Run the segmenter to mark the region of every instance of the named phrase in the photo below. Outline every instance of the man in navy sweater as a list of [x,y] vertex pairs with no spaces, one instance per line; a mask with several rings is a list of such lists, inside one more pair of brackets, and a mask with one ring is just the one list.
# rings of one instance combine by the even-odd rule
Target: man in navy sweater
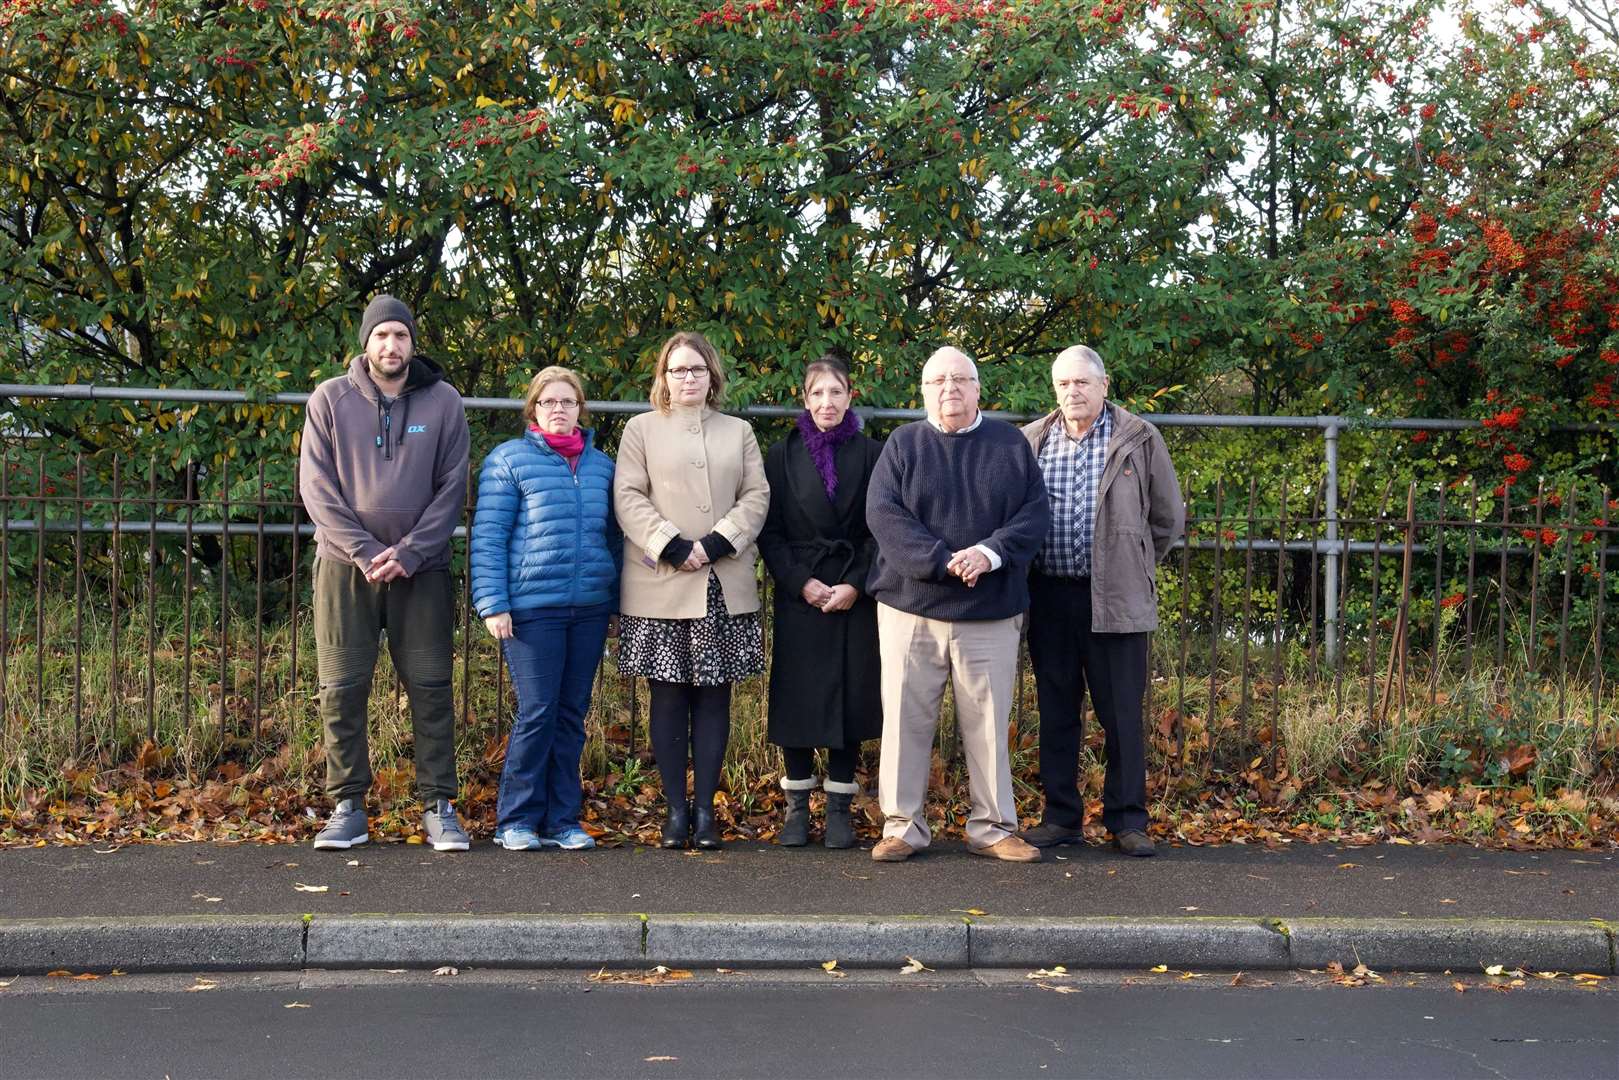
[[1029,600],[1027,573],[1046,536],[1049,523],[1048,499],[1039,464],[1017,428],[980,415],[978,374],[971,358],[948,346],[933,353],[923,369],[922,386],[927,419],[902,426],[888,439],[868,488],[867,518],[879,548],[868,584],[877,602],[883,713],[878,799],[886,818],[883,838],[871,852],[876,861],[904,861],[931,841],[924,806],[940,704],[947,681],[953,686],[958,727],[968,763],[972,811],[966,826],[969,851],[1010,861],[1039,861],[1040,851],[1019,838],[1008,751],[1008,719],[1014,694],[1019,638]]

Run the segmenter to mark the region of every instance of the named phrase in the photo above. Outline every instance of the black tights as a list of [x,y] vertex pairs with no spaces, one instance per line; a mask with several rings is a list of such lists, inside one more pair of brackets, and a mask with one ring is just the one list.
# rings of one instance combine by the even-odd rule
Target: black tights
[[[827,775],[830,780],[841,783],[853,783],[858,759],[858,748],[854,747],[827,748]],[[795,780],[811,779],[814,772],[814,752],[813,748],[783,747],[782,751],[787,779]]]
[[694,776],[693,797],[698,808],[711,806],[718,786],[729,735],[731,683],[705,687],[650,679],[650,735],[666,799],[673,805],[685,794],[688,756],[691,762]]

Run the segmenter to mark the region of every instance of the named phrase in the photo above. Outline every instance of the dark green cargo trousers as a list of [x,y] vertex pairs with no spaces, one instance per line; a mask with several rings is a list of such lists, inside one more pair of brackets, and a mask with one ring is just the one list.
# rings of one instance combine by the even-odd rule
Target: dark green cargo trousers
[[368,703],[382,632],[386,630],[392,662],[407,691],[413,730],[417,793],[424,805],[456,796],[452,679],[453,592],[448,570],[425,571],[384,584],[368,582],[358,566],[317,557],[314,563],[313,591],[320,709],[324,727],[327,793],[334,802],[345,798],[362,802],[372,782],[368,738]]

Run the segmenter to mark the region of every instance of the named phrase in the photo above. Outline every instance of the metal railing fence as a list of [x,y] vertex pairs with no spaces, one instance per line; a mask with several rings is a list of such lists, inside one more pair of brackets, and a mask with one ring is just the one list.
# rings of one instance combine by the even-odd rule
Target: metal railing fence
[[[1343,417],[1153,417],[1160,425],[1295,427],[1323,432],[1326,475],[1306,490],[1281,489],[1274,513],[1259,514],[1260,479],[1216,487],[1213,513],[1190,517],[1187,538],[1159,569],[1162,629],[1155,638],[1147,715],[1158,725],[1155,752],[1165,767],[1208,769],[1221,755],[1257,752],[1276,764],[1283,708],[1318,707],[1357,712],[1372,727],[1403,723],[1409,709],[1439,707],[1442,688],[1489,674],[1488,693],[1456,703],[1464,723],[1523,686],[1547,687],[1558,717],[1585,716],[1592,744],[1609,709],[1619,654],[1610,618],[1615,524],[1608,490],[1591,485],[1500,500],[1500,514],[1484,520],[1471,484],[1421,507],[1415,484],[1337,488],[1336,441],[1351,423]],[[0,462],[0,720],[6,729],[72,716],[71,745],[91,751],[131,733],[155,738],[164,715],[188,731],[203,713],[225,733],[259,737],[269,724],[310,722],[313,685],[307,555],[312,529],[292,491],[271,489],[263,460],[240,465],[225,459],[216,477],[188,467],[182,497],[160,491],[156,458],[137,471],[114,458],[110,491],[86,495],[84,460],[55,473],[43,452],[7,449]],[[462,573],[456,637],[457,706],[462,723],[502,723],[509,697],[499,651],[476,624]],[[594,733],[633,756],[645,747],[642,689],[605,663],[600,672]],[[219,391],[142,391],[0,385],[0,396],[120,395],[117,400],[243,401]],[[1472,422],[1401,420],[1363,426],[1458,430]],[[795,408],[758,407],[737,411],[752,417],[794,416]],[[643,403],[595,402],[597,413],[638,411]],[[457,566],[465,566],[465,528],[452,541]],[[515,402],[470,400],[469,408],[512,409]],[[911,419],[911,410],[881,410],[873,419]],[[1025,679],[1017,716],[1030,731]],[[307,395],[278,395],[295,405]]]
[[[1389,418],[1337,415],[1287,416],[1182,414],[1151,414],[1152,423],[1163,428],[1224,428],[1320,431],[1324,493],[1323,512],[1324,531],[1319,553],[1325,572],[1322,613],[1324,646],[1329,656],[1335,656],[1338,648],[1338,587],[1342,561],[1351,549],[1340,539],[1340,443],[1345,433],[1357,430],[1380,430],[1440,432],[1482,429],[1483,421],[1457,418]],[[230,390],[112,386],[89,384],[5,384],[0,384],[0,399],[24,398],[45,400],[195,404],[269,404],[302,407],[310,396],[308,392],[253,393]],[[587,401],[591,413],[616,417],[650,410],[647,401]],[[800,406],[750,405],[728,411],[749,419],[781,419],[796,416]],[[925,414],[919,409],[855,407],[869,421],[907,421],[921,418]],[[466,397],[463,402],[470,411],[521,411],[522,401],[512,398]],[[1556,425],[1552,431],[1614,435],[1611,425],[1582,423]],[[986,410],[986,416],[1024,423],[1044,414]]]

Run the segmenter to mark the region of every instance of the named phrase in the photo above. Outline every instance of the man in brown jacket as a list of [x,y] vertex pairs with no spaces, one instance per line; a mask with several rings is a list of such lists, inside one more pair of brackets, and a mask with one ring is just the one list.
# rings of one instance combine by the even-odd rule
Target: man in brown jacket
[[386,631],[392,661],[406,687],[412,719],[418,795],[425,807],[423,828],[435,850],[466,850],[470,843],[452,808],[456,792],[451,671],[454,598],[449,572],[449,541],[462,513],[467,479],[469,437],[462,400],[436,363],[416,353],[416,325],[408,306],[391,296],[378,296],[366,307],[358,337],[365,352],[353,358],[346,373],[321,383],[309,399],[300,445],[300,495],[315,526],[314,617],[327,770],[326,788],[336,807],[313,847],[344,850],[369,840],[364,801],[371,782],[367,733],[367,705],[382,633]]
[[1148,835],[1142,707],[1150,633],[1158,626],[1155,567],[1184,531],[1184,507],[1175,472],[1160,432],[1150,424],[1105,399],[1109,382],[1101,356],[1086,346],[1073,346],[1058,355],[1051,370],[1059,408],[1023,429],[1038,459],[1051,504],[1051,526],[1031,573],[1028,641],[1040,716],[1040,777],[1046,803],[1041,823],[1022,834],[1036,848],[1083,842],[1084,800],[1077,787],[1084,698],[1087,688],[1105,736],[1106,767],[1102,820],[1120,851],[1144,857],[1156,853]]

